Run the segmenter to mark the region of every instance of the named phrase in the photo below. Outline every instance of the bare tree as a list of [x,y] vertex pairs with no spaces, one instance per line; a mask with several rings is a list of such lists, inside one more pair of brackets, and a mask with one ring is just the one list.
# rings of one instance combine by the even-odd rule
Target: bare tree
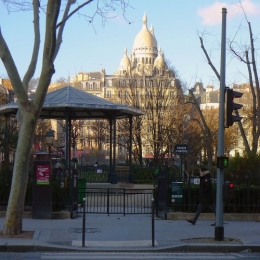
[[40,119],[39,119],[35,128],[35,130],[34,143],[35,143],[39,144],[40,148],[40,150],[45,150],[45,139],[46,129],[51,129],[51,124],[50,120]]
[[88,142],[89,141],[91,140],[94,141],[94,148],[95,146],[100,153],[102,149],[105,145],[107,141],[108,143],[109,137],[109,124],[107,120],[102,120],[98,119],[100,120],[88,120],[91,121],[91,124],[89,125],[90,135],[86,136]]
[[208,160],[208,164],[209,170],[211,170],[213,165],[212,163],[213,151],[212,146],[213,140],[211,131],[208,125],[197,101],[192,91],[190,90],[189,92],[191,96],[192,100],[193,103],[195,107],[199,114],[198,123],[200,125],[203,135],[204,139],[204,143],[206,148]]
[[[11,81],[16,96],[19,109],[19,135],[16,152],[16,157],[14,166],[12,184],[5,221],[3,229],[3,234],[9,235],[14,234],[18,234],[22,232],[22,220],[29,167],[29,161],[34,135],[35,129],[44,100],[53,75],[55,72],[54,61],[58,54],[61,46],[63,33],[66,24],[73,15],[77,13],[83,15],[78,12],[95,0],[84,1],[77,4],[75,0],[64,1],[64,6],[62,0],[51,1],[47,1],[46,6],[41,6],[39,0],[33,0],[32,3],[24,1],[20,2],[16,1],[3,1],[9,11],[25,10],[33,12],[34,38],[34,42],[30,64],[22,80],[11,53],[1,31],[0,32],[0,57]],[[97,9],[92,16],[84,16],[88,21],[92,22],[96,15],[100,15],[104,24],[108,20],[108,15],[116,9],[121,8],[124,13],[128,3],[123,0],[111,0],[109,1],[95,1]],[[28,93],[29,83],[33,76],[38,62],[42,64],[38,86],[33,100],[29,100]],[[44,40],[42,41],[41,36],[40,16],[45,16]],[[40,43],[44,41],[43,48],[42,61],[39,61]],[[74,5],[76,5],[75,9],[71,10]]]
[[[240,121],[238,125],[244,142],[245,149],[247,153],[252,152],[256,155],[258,148],[258,142],[260,134],[260,124],[259,120],[260,116],[260,88],[258,75],[256,54],[255,51],[255,41],[252,30],[251,23],[247,21],[249,37],[249,46],[240,46],[232,40],[229,45],[230,49],[237,58],[246,65],[248,73],[248,77],[252,98],[252,106],[251,127],[251,146],[249,143],[248,137],[245,133],[243,126]],[[238,112],[235,113],[239,116]],[[243,49],[241,53],[241,48]],[[236,47],[238,46],[239,50]]]
[[[247,21],[249,37],[249,45],[239,44],[233,39],[229,41],[229,46],[230,50],[237,59],[245,64],[248,74],[248,79],[250,87],[251,94],[252,100],[252,109],[250,117],[247,110],[248,109],[243,109],[245,118],[243,120],[243,125],[241,121],[238,122],[238,127],[240,131],[244,146],[247,153],[252,153],[256,154],[258,149],[258,142],[260,134],[260,108],[259,104],[260,100],[260,90],[258,74],[257,67],[257,63],[255,45],[255,40],[253,36],[252,28],[250,22]],[[220,80],[220,75],[215,67],[212,62],[204,46],[203,39],[202,37],[199,37],[201,43],[201,47],[205,55],[209,65],[215,73],[216,77]],[[250,129],[245,130],[245,126],[247,126],[250,125]],[[235,112],[238,117],[239,115],[237,109]],[[237,31],[236,35],[239,33]]]
[[52,91],[57,90],[61,88],[69,85],[69,81],[63,77],[60,78],[55,81],[55,82],[50,85],[48,91]]
[[[175,73],[169,69],[165,75],[155,75],[152,77],[139,76],[133,75],[125,76],[119,79],[118,86],[116,92],[120,101],[134,107],[140,108],[146,111],[146,115],[133,119],[133,157],[142,165],[143,149],[144,149],[153,155],[155,164],[160,164],[169,153],[173,150],[174,144],[180,143],[184,136],[185,128],[183,123],[185,116],[189,113],[186,106],[183,105],[185,100],[182,87],[185,86],[178,79],[174,77]],[[122,135],[124,133],[128,133],[129,126],[128,122],[124,122],[118,129],[123,132],[118,134]],[[125,141],[125,145],[129,145],[129,142]],[[127,136],[126,138],[122,140],[127,140]]]

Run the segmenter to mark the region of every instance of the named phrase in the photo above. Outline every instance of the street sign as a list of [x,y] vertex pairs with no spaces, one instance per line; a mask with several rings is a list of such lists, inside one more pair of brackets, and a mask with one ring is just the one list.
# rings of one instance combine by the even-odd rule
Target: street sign
[[217,157],[217,168],[221,169],[228,168],[228,161],[229,163],[228,157],[220,156],[221,157]]
[[177,155],[185,155],[189,154],[189,148],[187,144],[177,144],[179,145],[175,145],[174,149],[174,153]]
[[194,178],[194,183],[195,185],[199,185],[200,183],[200,178]]

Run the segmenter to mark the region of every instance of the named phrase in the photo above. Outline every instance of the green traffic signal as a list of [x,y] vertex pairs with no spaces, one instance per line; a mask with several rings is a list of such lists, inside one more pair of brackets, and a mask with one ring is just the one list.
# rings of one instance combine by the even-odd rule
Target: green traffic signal
[[217,168],[221,169],[228,168],[228,161],[229,163],[228,157],[220,156],[221,157],[217,157]]

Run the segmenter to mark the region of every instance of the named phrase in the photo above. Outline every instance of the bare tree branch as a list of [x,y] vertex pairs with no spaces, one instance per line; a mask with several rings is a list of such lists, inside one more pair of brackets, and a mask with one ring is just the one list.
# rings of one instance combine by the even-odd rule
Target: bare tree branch
[[40,46],[40,29],[39,6],[39,0],[33,0],[33,6],[34,22],[33,20],[34,26],[34,36],[35,34],[34,41],[34,45],[31,60],[30,64],[25,75],[23,79],[23,85],[26,92],[27,94],[29,82],[33,76],[35,72],[38,58]]
[[207,59],[208,63],[214,72],[217,78],[220,80],[220,75],[211,61],[210,57],[209,57],[207,52],[204,46],[202,37],[199,37],[201,43],[201,47]]

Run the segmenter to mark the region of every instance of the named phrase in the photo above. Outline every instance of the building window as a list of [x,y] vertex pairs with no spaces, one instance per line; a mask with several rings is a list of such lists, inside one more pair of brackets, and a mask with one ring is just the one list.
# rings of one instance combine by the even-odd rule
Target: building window
[[208,94],[206,94],[206,102],[209,103],[210,101],[210,95]]
[[93,87],[92,83],[89,83],[88,87],[89,85],[89,90],[92,90],[93,88]]
[[105,95],[109,98],[111,98],[111,91],[109,90],[107,90],[107,95]]
[[146,96],[147,94],[147,98],[151,98],[151,92],[149,91],[147,91]]
[[122,98],[122,91],[119,91],[118,93],[118,97],[121,98]]
[[112,80],[108,80],[107,83],[110,88],[112,85]]

